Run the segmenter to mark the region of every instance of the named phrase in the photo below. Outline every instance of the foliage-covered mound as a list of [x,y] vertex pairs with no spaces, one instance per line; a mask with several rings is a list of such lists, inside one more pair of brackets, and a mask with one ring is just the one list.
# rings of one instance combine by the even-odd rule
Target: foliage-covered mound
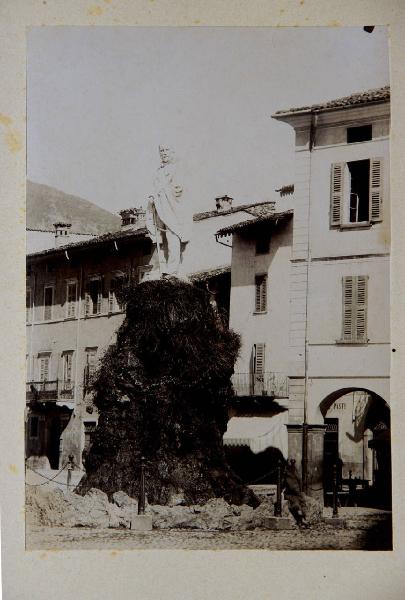
[[181,496],[187,504],[203,503],[213,497],[221,497],[233,504],[258,504],[255,496],[237,478],[226,463],[222,440],[228,421],[228,403],[232,393],[230,379],[239,348],[239,337],[224,327],[210,304],[208,293],[188,283],[173,279],[144,282],[126,289],[126,318],[117,334],[117,341],[105,354],[93,386],[100,417],[93,444],[86,460],[86,476],[80,484],[79,493],[84,493],[95,486],[111,496],[120,489],[135,498],[139,492],[140,457],[146,458],[146,490],[149,503],[168,504],[174,496]]

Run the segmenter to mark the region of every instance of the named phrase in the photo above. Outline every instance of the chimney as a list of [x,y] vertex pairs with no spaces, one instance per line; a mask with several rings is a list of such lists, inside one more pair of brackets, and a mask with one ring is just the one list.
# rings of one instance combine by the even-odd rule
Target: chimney
[[129,208],[121,211],[119,213],[122,219],[121,224],[121,230],[135,230],[145,226],[145,211],[141,208]]
[[216,210],[219,212],[230,210],[232,207],[233,198],[230,197],[226,195],[224,196],[215,198],[216,206]]
[[54,223],[55,233],[55,247],[59,247],[65,245],[69,243],[69,237],[71,225],[70,223]]

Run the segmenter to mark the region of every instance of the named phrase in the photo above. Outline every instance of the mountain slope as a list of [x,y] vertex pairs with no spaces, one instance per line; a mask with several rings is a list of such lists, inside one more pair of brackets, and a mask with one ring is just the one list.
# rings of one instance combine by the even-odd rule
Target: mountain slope
[[102,234],[120,229],[121,218],[87,200],[66,193],[62,191],[46,185],[36,183],[31,181],[27,181],[27,202],[26,225],[28,229],[43,230],[53,230],[53,224],[57,222],[72,223],[71,231],[77,233]]

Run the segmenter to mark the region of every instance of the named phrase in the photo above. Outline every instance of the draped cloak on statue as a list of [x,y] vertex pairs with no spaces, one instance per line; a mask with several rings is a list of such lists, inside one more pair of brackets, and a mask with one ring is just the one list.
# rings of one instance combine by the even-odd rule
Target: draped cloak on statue
[[147,213],[147,226],[153,240],[156,235],[155,225],[153,221],[153,205],[158,217],[156,224],[159,230],[166,228],[178,236],[181,242],[187,242],[190,238],[190,226],[187,211],[182,196],[183,190],[181,185],[179,185],[177,172],[175,162],[169,162],[160,166],[154,180],[154,197],[149,203]]

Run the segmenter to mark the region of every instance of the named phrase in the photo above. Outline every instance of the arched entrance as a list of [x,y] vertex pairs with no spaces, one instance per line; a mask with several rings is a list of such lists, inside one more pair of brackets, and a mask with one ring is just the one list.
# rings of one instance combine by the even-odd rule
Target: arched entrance
[[346,503],[391,509],[391,455],[390,432],[390,409],[382,397],[367,389],[345,388],[334,392],[326,397],[319,406],[326,426],[324,442],[324,485],[326,502],[330,499],[332,487],[333,465],[337,465],[337,476],[342,502]]

